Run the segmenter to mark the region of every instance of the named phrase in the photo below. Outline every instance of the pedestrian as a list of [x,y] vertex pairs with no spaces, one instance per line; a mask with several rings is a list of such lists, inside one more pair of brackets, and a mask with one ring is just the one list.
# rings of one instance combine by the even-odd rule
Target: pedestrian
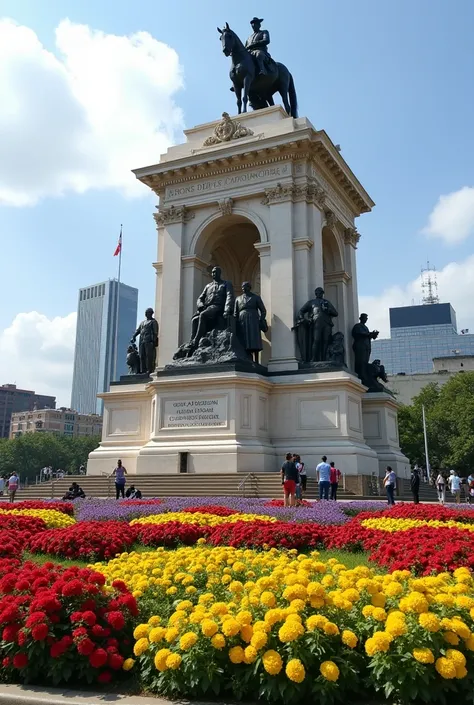
[[127,471],[125,467],[123,467],[121,459],[118,459],[117,463],[117,467],[113,470],[112,475],[115,476],[116,500],[118,500],[120,496],[125,499],[125,488]]
[[84,475],[86,474],[86,470],[84,465],[82,463],[79,468],[79,475]]
[[438,495],[438,500],[443,506],[445,503],[445,499],[446,481],[443,475],[440,470],[437,476],[435,482]]
[[461,479],[456,471],[451,471],[450,476],[448,481],[452,494],[455,498],[456,505],[461,503]]
[[341,471],[335,467],[335,462],[331,460],[330,465],[330,499],[336,501],[337,501],[337,494],[338,486],[340,479],[342,475]]
[[298,471],[294,462],[292,453],[287,453],[285,457],[285,461],[281,467],[282,485],[284,489],[284,507],[295,506],[295,498],[296,488],[298,481]]
[[413,496],[413,500],[415,504],[419,504],[420,500],[419,501],[420,478],[418,467],[417,468],[416,464],[412,471],[410,483]]
[[316,472],[317,480],[319,483],[319,492],[320,500],[324,499],[327,500],[329,499],[330,477],[331,466],[327,462],[327,458],[324,454],[322,457],[322,462],[318,464],[316,468]]
[[295,459],[296,465],[299,475],[299,479],[300,481],[298,487],[299,487],[300,499],[303,500],[306,492],[307,486],[307,475],[305,465],[302,461],[300,455],[295,455]]
[[4,495],[5,485],[5,481],[3,477],[1,475],[0,477],[0,496],[2,496]]
[[470,505],[474,500],[474,473],[471,472],[469,476],[467,478],[467,488],[466,493],[467,495],[466,500]]
[[10,504],[14,502],[16,493],[18,489],[19,483],[19,478],[15,470],[10,477],[8,481],[9,500]]
[[396,485],[396,475],[391,466],[387,466],[384,481],[384,486],[386,490],[387,496],[388,506],[394,506],[395,504],[394,493]]

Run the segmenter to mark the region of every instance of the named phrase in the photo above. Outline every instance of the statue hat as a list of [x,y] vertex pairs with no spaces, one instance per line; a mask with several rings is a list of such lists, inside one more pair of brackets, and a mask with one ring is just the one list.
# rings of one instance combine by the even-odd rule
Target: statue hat
[[262,19],[255,17],[250,21],[250,24],[252,24],[256,22],[261,23],[264,21],[262,17]]

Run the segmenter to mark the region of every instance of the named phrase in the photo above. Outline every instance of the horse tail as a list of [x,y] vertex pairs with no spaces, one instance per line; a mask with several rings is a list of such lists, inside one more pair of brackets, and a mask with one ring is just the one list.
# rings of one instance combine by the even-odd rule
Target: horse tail
[[297,97],[293,77],[290,73],[290,78],[288,92],[291,111],[291,115],[294,119],[298,117],[298,110]]

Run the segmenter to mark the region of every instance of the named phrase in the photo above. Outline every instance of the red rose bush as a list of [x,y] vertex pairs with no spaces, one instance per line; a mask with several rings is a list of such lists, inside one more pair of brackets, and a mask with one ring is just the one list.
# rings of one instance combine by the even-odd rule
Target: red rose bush
[[136,600],[122,582],[110,590],[104,591],[105,578],[102,574],[87,568],[63,568],[50,563],[41,566],[28,562],[22,564],[17,560],[0,560],[0,656],[5,674],[9,680],[16,679],[26,682],[59,684],[73,681],[78,684],[98,682],[107,683],[116,678],[131,651],[132,621],[138,614]]
[[134,527],[118,521],[101,522],[97,521],[81,522],[65,528],[50,529],[30,538],[27,544],[28,550],[33,553],[44,553],[71,559],[92,560],[100,560],[113,558],[117,554],[129,550],[136,540],[137,531]]

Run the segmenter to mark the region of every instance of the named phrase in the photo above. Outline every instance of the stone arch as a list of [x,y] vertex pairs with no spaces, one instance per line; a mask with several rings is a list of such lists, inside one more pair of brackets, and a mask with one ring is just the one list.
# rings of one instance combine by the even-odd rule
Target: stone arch
[[322,232],[323,274],[329,273],[340,272],[344,270],[344,260],[339,237],[336,231],[332,227],[324,226]]
[[264,222],[256,213],[251,210],[237,207],[233,207],[231,215],[225,216],[218,211],[207,217],[196,230],[190,242],[187,255],[199,255],[200,243],[203,236],[206,237],[214,230],[218,222],[222,223],[236,217],[239,217],[251,222],[256,228],[258,232],[260,243],[269,243],[268,232]]

